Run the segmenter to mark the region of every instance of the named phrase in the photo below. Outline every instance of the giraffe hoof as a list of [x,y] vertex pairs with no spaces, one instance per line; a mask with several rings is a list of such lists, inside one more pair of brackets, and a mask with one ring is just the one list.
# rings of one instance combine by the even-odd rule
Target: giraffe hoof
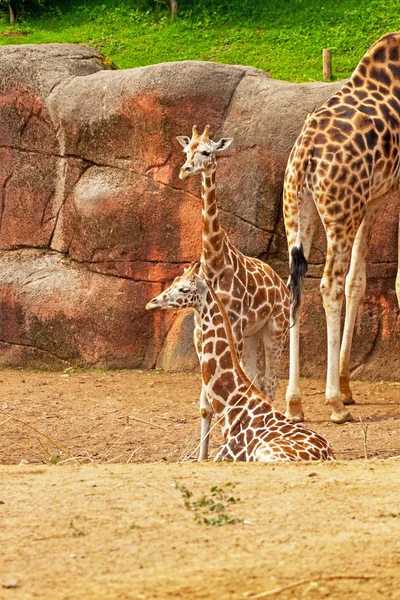
[[342,401],[344,405],[350,405],[355,404],[355,401],[350,393],[349,397],[343,394],[342,395]]
[[304,415],[302,412],[300,413],[295,414],[290,412],[291,411],[286,411],[285,414],[286,418],[287,418],[294,422],[303,422],[304,420]]
[[330,418],[332,422],[333,422],[337,424],[342,424],[346,422],[350,422],[354,420],[353,416],[346,410],[339,413],[332,414]]

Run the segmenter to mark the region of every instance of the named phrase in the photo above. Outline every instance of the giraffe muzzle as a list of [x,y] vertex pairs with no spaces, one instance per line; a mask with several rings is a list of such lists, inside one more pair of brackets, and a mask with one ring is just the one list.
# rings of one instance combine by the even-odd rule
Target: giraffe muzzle
[[157,298],[155,298],[153,299],[147,303],[145,309],[148,310],[154,310],[161,309],[162,307],[162,302]]
[[190,174],[190,169],[189,167],[187,168],[181,168],[179,175],[179,179],[183,180],[187,178]]

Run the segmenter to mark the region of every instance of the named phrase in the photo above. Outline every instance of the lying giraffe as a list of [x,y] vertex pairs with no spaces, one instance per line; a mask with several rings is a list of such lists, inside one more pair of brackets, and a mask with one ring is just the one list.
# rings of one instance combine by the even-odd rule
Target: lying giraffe
[[[186,153],[186,160],[180,171],[180,179],[202,173],[202,249],[200,273],[215,290],[221,299],[229,315],[238,354],[242,365],[249,378],[258,384],[257,369],[257,346],[260,336],[264,345],[265,369],[263,388],[270,398],[274,398],[277,382],[276,370],[280,360],[289,324],[289,293],[285,284],[269,265],[255,258],[247,257],[232,245],[225,231],[221,226],[215,192],[216,154],[227,148],[233,140],[225,138],[215,142],[209,138],[210,127],[206,126],[202,136],[199,132],[194,125],[191,138],[182,135],[177,138]],[[200,411],[202,419],[201,438],[199,460],[207,459],[208,452],[208,437],[213,413],[203,385],[200,400]],[[197,353],[201,361],[201,342],[199,316],[195,313],[194,341]],[[166,308],[162,294],[147,305],[148,309]]]
[[221,426],[225,442],[215,457],[215,461],[223,460],[269,462],[283,461],[334,460],[333,452],[326,440],[319,435],[292,421],[273,408],[271,401],[250,381],[240,365],[229,317],[222,302],[209,284],[197,274],[200,264],[193,264],[183,275],[177,278],[163,296],[164,307],[175,308],[193,307],[197,313],[201,336],[201,365],[203,384],[217,420]]
[[[289,157],[284,184],[284,217],[291,264],[290,286],[292,293],[292,326],[290,330],[290,377],[286,397],[288,405],[287,416],[296,421],[303,421],[299,375],[299,319],[295,317],[303,296],[303,281],[315,226],[319,216],[323,222],[327,239],[327,257],[320,287],[326,316],[328,340],[328,358],[326,398],[332,412],[331,420],[339,424],[353,419],[345,405],[354,403],[349,383],[350,375],[349,362],[353,333],[359,302],[365,291],[366,283],[366,259],[373,223],[385,197],[399,185],[400,169],[400,33],[392,33],[382,37],[367,52],[346,84],[320,108],[309,115]],[[340,347],[340,318],[344,292],[346,297],[346,315],[342,343]],[[399,233],[399,263],[396,285],[397,296],[400,304],[400,237]]]

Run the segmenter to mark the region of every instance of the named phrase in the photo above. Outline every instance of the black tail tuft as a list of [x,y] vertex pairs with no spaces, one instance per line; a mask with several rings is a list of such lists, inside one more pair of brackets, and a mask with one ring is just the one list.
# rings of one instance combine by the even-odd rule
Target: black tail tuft
[[292,324],[295,324],[296,320],[296,315],[301,303],[301,299],[303,291],[303,280],[308,268],[308,264],[304,255],[303,246],[301,243],[299,247],[296,246],[292,248],[291,255],[292,258],[290,270],[290,278],[288,286],[291,294],[291,307]]

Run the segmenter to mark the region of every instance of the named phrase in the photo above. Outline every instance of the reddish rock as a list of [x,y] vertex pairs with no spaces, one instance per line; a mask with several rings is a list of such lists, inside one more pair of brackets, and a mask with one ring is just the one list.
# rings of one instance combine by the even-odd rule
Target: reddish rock
[[194,326],[193,317],[193,311],[189,311],[185,310],[178,313],[168,334],[164,345],[158,357],[157,363],[157,367],[170,371],[179,372],[193,371],[198,369],[198,360],[197,355],[194,349],[193,338],[193,330]]
[[110,368],[154,364],[162,347],[169,324],[168,319],[155,318],[143,308],[147,301],[162,290],[160,284],[148,282],[138,282],[124,278],[94,273],[85,267],[56,252],[29,250],[0,253],[0,299],[1,315],[0,324],[1,364],[16,366],[59,366],[63,364],[70,364]]
[[[184,157],[174,136],[190,134],[192,125],[211,123],[214,137],[234,137],[234,143],[220,159],[217,176],[217,190],[222,222],[236,245],[246,253],[266,259],[283,277],[287,277],[287,252],[281,213],[281,196],[286,159],[307,114],[338,89],[341,83],[300,85],[272,80],[266,73],[253,68],[189,61],[121,71],[107,70],[99,52],[82,46],[54,45],[0,47],[0,179],[1,193],[0,278],[1,283],[0,364],[42,366],[71,364],[116,367],[161,367],[176,370],[197,368],[197,360],[192,343],[192,314],[146,313],[144,305],[176,276],[188,262],[199,258],[201,247],[200,179],[180,180],[177,176]],[[357,323],[352,365],[360,377],[397,377],[399,370],[399,323],[394,287],[397,259],[398,196],[391,197],[379,218],[371,243],[368,288]],[[326,362],[325,321],[318,289],[324,258],[325,238],[320,228],[312,248],[302,341],[302,365],[304,374],[324,375]],[[287,352],[280,373],[287,375]]]

